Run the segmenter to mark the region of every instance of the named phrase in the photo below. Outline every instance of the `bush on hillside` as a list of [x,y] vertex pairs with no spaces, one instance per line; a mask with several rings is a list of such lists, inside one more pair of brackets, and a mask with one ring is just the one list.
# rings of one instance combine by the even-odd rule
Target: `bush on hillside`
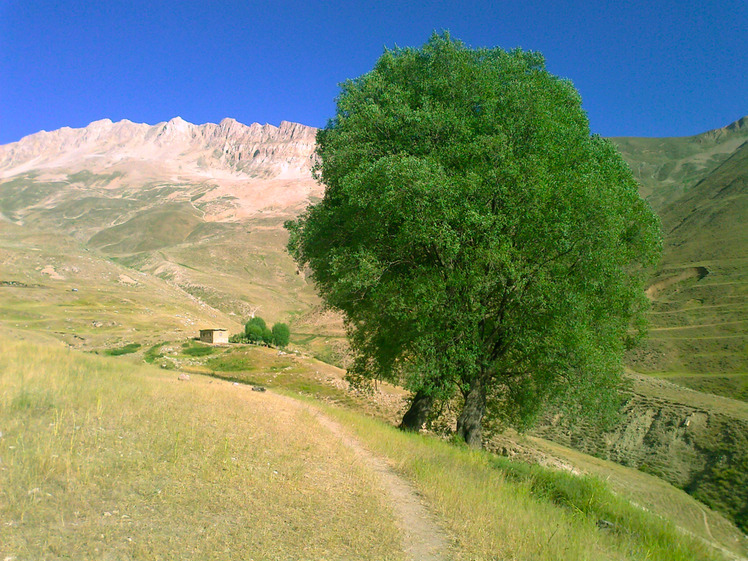
[[274,324],[272,329],[268,328],[264,319],[260,317],[254,317],[245,323],[245,328],[243,333],[233,335],[229,338],[229,342],[236,343],[261,343],[280,347],[284,347],[289,343],[290,337],[290,330],[287,324],[283,323],[278,323]]
[[290,330],[287,324],[279,322],[273,325],[272,330],[272,334],[273,344],[279,347],[283,347],[287,346],[290,340]]
[[264,319],[260,317],[252,317],[245,325],[245,333],[249,328],[251,326],[257,326],[262,330],[267,327],[266,323]]
[[270,329],[266,327],[262,329],[261,338],[262,342],[268,345],[272,344],[273,336],[271,329]]
[[248,342],[261,342],[263,334],[263,329],[258,325],[254,324],[252,325],[248,324],[245,329],[245,336]]

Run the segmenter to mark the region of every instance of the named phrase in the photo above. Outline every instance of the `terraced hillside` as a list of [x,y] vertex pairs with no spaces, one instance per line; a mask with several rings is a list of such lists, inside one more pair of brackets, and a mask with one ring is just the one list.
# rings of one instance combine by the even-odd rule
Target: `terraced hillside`
[[[691,387],[742,399],[748,399],[748,280],[748,184],[748,117],[722,129],[684,139],[634,139],[618,140],[633,169],[639,170],[644,192],[651,190],[650,200],[661,216],[665,243],[662,265],[648,292],[653,301],[651,334],[648,344],[631,357],[631,364],[636,370],[658,374]],[[671,162],[655,167],[653,162]]]

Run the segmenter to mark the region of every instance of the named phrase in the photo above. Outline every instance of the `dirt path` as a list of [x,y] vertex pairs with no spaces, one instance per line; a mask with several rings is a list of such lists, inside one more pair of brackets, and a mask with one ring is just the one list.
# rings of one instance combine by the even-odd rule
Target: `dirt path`
[[717,541],[714,537],[711,531],[706,512],[707,511],[701,510],[703,517],[703,519],[706,531],[713,543]]
[[413,486],[395,472],[384,459],[375,455],[367,449],[340,424],[327,416],[314,406],[280,394],[272,393],[276,397],[287,400],[291,406],[307,409],[320,424],[337,438],[347,447],[376,475],[388,497],[395,519],[395,524],[402,533],[404,553],[413,561],[448,561],[449,541],[444,531],[440,529],[435,518],[427,509]]
[[442,561],[447,559],[448,541],[446,535],[438,526],[434,518],[427,510],[413,487],[396,473],[384,460],[376,456],[366,449],[339,424],[311,406],[309,409],[321,425],[327,429],[356,454],[379,478],[384,489],[389,495],[390,503],[393,509],[396,524],[402,533],[405,553],[414,561]]

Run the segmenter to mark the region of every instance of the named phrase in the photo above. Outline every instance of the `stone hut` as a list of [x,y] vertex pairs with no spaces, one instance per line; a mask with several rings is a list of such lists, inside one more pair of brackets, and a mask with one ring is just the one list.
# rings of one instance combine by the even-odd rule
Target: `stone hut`
[[200,341],[211,344],[217,344],[228,343],[228,333],[227,329],[221,328],[213,328],[209,329],[200,329]]

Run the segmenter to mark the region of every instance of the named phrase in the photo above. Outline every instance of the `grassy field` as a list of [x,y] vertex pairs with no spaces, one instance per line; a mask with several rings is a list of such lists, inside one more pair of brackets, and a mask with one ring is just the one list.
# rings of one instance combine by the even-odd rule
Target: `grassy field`
[[400,537],[368,471],[356,463],[351,451],[325,433],[305,408],[289,406],[287,400],[222,381],[194,377],[189,382],[178,381],[176,374],[118,359],[89,356],[62,348],[19,342],[0,342],[0,558],[17,560],[68,559],[402,559]]
[[748,373],[707,374],[696,374],[688,372],[669,372],[667,373],[655,373],[654,375],[672,382],[699,392],[721,396],[730,397],[737,400],[748,402]]
[[[96,357],[47,343],[0,341],[0,556],[19,560],[76,558],[145,559],[403,559],[403,539],[375,476],[341,441],[318,423],[308,406],[268,392],[253,392],[248,385],[192,374],[190,381],[178,381],[177,372],[135,363],[129,356]],[[426,437],[401,433],[386,423],[359,412],[367,396],[355,396],[328,383],[332,372],[314,369],[314,362],[257,347],[244,349],[244,368],[222,373],[299,395],[339,422],[375,454],[388,460],[403,477],[413,483],[452,541],[447,559],[575,560],[582,559],[721,559],[719,553],[665,521],[634,506],[598,480],[521,464]],[[200,345],[189,343],[158,350],[187,358]],[[221,352],[196,357],[208,361],[221,357]],[[347,407],[324,405],[310,394]]]
[[[745,501],[745,471],[741,469],[745,459],[745,436],[741,432],[748,422],[748,409],[745,403],[709,394],[699,393],[658,379],[629,372],[634,393],[624,412],[624,422],[603,435],[584,427],[570,434],[562,427],[540,425],[535,434],[581,448],[586,452],[624,464],[620,465],[566,449],[560,454],[561,446],[555,445],[551,456],[560,457],[562,463],[604,477],[616,473],[619,491],[632,488],[631,499],[668,518],[672,512],[688,513],[689,524],[680,524],[693,533],[728,548],[740,543],[740,532],[722,516],[685,494],[683,489],[734,520],[741,521],[741,508]],[[344,371],[310,358],[252,345],[213,349],[191,341],[183,344],[169,343],[154,350],[158,356],[155,362],[163,367],[185,369],[247,384],[256,384],[315,398],[362,412],[395,425],[401,420],[408,394],[399,388],[384,384],[371,394],[350,391],[343,379]],[[722,538],[715,538],[705,529],[704,516],[713,520],[706,525],[711,528],[727,527]],[[498,435],[497,443],[490,442],[491,449],[502,450],[505,437]],[[668,499],[658,503],[654,498],[660,495]]]

